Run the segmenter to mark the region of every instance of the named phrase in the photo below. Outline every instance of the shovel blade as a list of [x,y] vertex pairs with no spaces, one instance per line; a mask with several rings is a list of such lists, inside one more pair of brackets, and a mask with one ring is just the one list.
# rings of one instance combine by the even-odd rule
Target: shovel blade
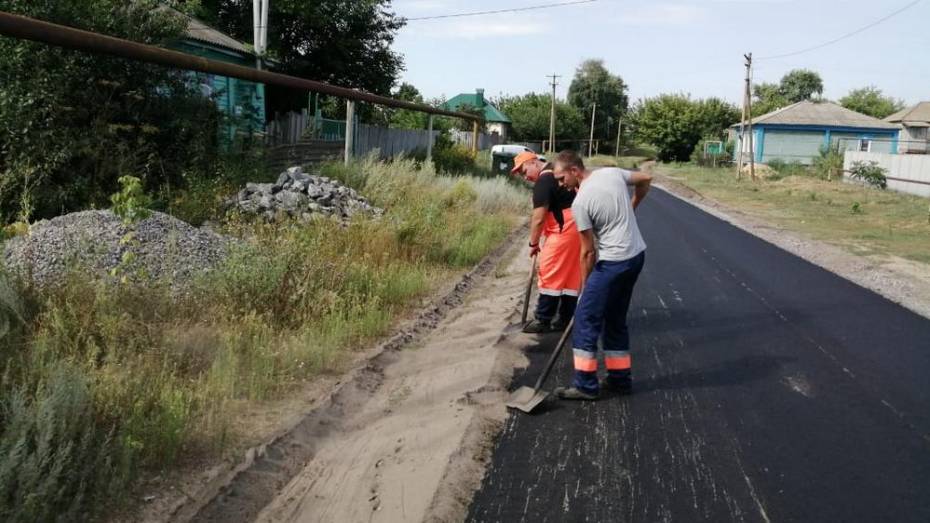
[[527,386],[522,386],[511,394],[506,404],[507,407],[519,410],[526,413],[530,413],[538,406],[546,400],[549,394],[546,390],[537,390]]

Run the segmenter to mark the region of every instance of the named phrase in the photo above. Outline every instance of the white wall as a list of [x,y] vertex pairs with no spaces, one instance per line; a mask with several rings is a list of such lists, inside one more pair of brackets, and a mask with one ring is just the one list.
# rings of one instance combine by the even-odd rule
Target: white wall
[[[852,151],[846,151],[844,162],[844,171],[848,172],[855,162],[876,162],[885,169],[888,177],[888,189],[930,198],[930,155],[898,155]],[[901,180],[894,180],[890,178],[896,178]],[[911,180],[910,182],[902,180]]]

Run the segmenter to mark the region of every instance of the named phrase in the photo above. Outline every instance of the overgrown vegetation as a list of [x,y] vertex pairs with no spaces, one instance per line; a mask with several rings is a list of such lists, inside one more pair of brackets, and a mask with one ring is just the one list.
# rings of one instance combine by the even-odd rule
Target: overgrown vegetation
[[739,119],[739,113],[733,105],[719,99],[692,100],[689,96],[677,94],[665,94],[644,100],[634,109],[633,121],[638,139],[656,147],[658,158],[663,161],[688,161],[699,142],[703,139],[721,136],[727,127]]
[[828,181],[841,179],[843,170],[844,158],[844,152],[841,151],[838,144],[834,144],[829,147],[822,147],[819,152],[819,156],[814,158],[812,165],[813,171],[819,177]]
[[850,178],[860,180],[873,187],[883,189],[887,188],[887,171],[875,161],[865,162],[858,161],[853,163],[849,171]]
[[[203,96],[186,75],[165,68],[68,50],[23,40],[0,39],[0,221],[52,217],[65,211],[106,206],[120,176],[131,175],[140,178],[148,191],[155,192],[164,187],[184,188],[191,177],[207,176],[219,153],[217,128],[221,117],[213,101]],[[20,0],[0,0],[0,10],[160,46],[182,36],[186,20],[164,9],[154,0],[127,2],[121,0],[36,2]]]
[[[88,519],[126,496],[140,472],[169,469],[186,457],[220,454],[242,438],[237,418],[322,373],[337,371],[352,360],[352,353],[387,331],[400,313],[454,272],[474,264],[502,240],[526,209],[527,195],[501,179],[439,176],[428,164],[418,169],[413,159],[382,163],[369,159],[347,166],[331,164],[323,172],[362,191],[374,204],[388,210],[382,219],[360,218],[346,226],[321,218],[309,227],[295,223],[230,223],[225,231],[244,240],[222,267],[202,277],[182,296],[158,286],[143,287],[131,280],[115,286],[77,273],[60,287],[41,292],[20,282],[0,278],[0,377],[0,449],[5,457],[0,472],[0,519],[5,521],[68,520]],[[121,200],[137,200],[129,179]]]

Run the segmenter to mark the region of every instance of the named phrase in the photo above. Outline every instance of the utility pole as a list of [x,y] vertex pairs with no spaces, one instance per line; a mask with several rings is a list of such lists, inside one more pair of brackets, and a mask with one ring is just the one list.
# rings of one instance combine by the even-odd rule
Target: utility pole
[[591,123],[589,140],[588,153],[589,159],[592,155],[593,149],[593,140],[595,120],[596,110],[596,100],[593,104],[592,111]]
[[746,96],[747,114],[749,141],[750,167],[751,180],[756,181],[755,168],[754,139],[752,125],[752,107],[751,84],[752,58],[752,53],[750,53],[746,55],[745,54],[747,71],[746,86]]
[[621,152],[620,145],[622,133],[622,115],[618,119],[618,128],[615,157],[619,157]]
[[427,160],[432,161],[432,153],[434,137],[433,134],[433,129],[434,115],[429,113],[428,118],[428,131],[427,156]]
[[253,37],[253,46],[256,57],[256,68],[262,71],[262,56],[266,53],[267,41],[269,6],[270,0],[253,0],[253,24],[254,28]]
[[550,113],[550,123],[549,144],[548,153],[554,153],[555,133],[555,118],[556,92],[557,80],[561,76],[553,74],[546,77],[551,79],[551,85],[552,89]]
[[751,82],[748,55],[743,55],[746,59],[746,70],[745,83],[743,89],[742,113],[739,132],[739,139],[738,143],[739,149],[737,157],[738,157],[736,168],[737,180],[741,179],[743,163],[743,154],[745,147],[745,137],[747,109],[751,92]]
[[355,126],[355,101],[351,100],[347,100],[346,123],[344,162],[347,166],[351,162],[354,152]]

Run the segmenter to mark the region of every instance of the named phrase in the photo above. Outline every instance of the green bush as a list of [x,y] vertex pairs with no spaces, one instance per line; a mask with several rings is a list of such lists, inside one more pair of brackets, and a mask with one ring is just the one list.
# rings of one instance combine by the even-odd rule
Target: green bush
[[[0,266],[0,345],[13,346],[12,339],[15,332],[24,322],[24,305],[19,293]],[[0,244],[0,251],[3,247],[2,242]]]
[[777,159],[773,159],[766,164],[777,173],[779,177],[810,175],[810,169],[811,168],[797,161],[787,162]]
[[119,500],[130,469],[129,453],[117,431],[106,429],[107,422],[101,423],[95,410],[92,391],[79,372],[66,365],[59,365],[50,371],[47,377],[37,384],[35,390],[19,388],[3,397],[0,413],[0,456],[0,519],[13,522],[52,521],[77,521],[89,519]]
[[723,166],[731,161],[734,147],[733,142],[723,142],[722,151],[716,154],[710,153],[706,157],[704,154],[705,145],[707,141],[718,141],[706,138],[699,141],[692,152],[690,160],[693,164],[704,167],[717,166]]
[[[148,193],[157,193],[162,186],[185,187],[184,173],[209,173],[219,153],[217,130],[221,117],[215,103],[201,94],[186,75],[159,66],[67,50],[27,40],[0,38],[0,222],[33,217],[48,218],[68,211],[108,206],[108,196],[117,190],[119,176],[138,176]],[[156,45],[172,41],[184,33],[185,21],[160,8],[155,0],[127,2],[121,0],[34,2],[19,0],[0,0],[0,10]]]
[[815,174],[822,179],[829,180],[842,178],[843,165],[844,161],[844,154],[840,149],[838,143],[829,147],[822,147],[818,157],[814,158],[812,166]]
[[852,164],[849,174],[851,178],[863,181],[869,185],[881,189],[887,189],[887,171],[875,161],[865,162],[857,161]]
[[469,149],[459,144],[454,143],[450,140],[444,139],[441,133],[436,141],[433,151],[433,162],[438,172],[448,174],[472,174],[476,169],[476,154]]

